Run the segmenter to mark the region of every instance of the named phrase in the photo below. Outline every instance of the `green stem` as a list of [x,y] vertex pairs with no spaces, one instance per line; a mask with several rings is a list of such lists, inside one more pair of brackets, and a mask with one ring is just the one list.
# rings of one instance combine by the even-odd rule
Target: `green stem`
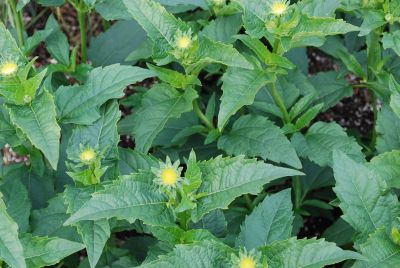
[[246,203],[247,206],[250,211],[252,211],[254,207],[253,206],[253,202],[249,195],[247,194],[244,195],[244,196]]
[[275,82],[271,84],[271,93],[274,100],[276,104],[279,108],[282,114],[283,118],[283,122],[286,124],[290,123],[290,118],[288,112],[284,103],[276,87],[276,83]]
[[213,124],[212,124],[201,110],[200,108],[197,100],[194,100],[193,103],[193,108],[195,112],[199,118],[206,126],[209,130],[215,129],[214,128]]
[[86,11],[85,9],[81,4],[80,7],[77,9],[79,26],[80,30],[81,48],[81,63],[86,63],[87,61],[87,45],[86,26]]
[[295,176],[293,177],[292,178],[292,185],[294,192],[294,200],[295,210],[299,210],[301,207],[302,199],[303,199],[302,195],[302,191],[301,187],[300,178],[299,176]]
[[370,91],[371,97],[372,103],[371,103],[373,111],[373,127],[374,125],[373,131],[371,137],[371,141],[370,146],[371,148],[375,148],[375,147],[377,136],[376,126],[378,114],[377,103],[377,98],[375,94],[371,89]]
[[15,25],[17,32],[19,46],[22,47],[24,44],[24,39],[23,35],[24,29],[23,23],[22,12],[21,11],[17,11],[16,6],[16,1],[14,0],[8,0],[9,4],[13,14]]

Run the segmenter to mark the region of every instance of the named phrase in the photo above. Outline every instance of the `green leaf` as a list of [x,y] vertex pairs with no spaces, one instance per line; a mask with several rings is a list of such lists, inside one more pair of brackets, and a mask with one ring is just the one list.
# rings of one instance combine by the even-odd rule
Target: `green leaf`
[[377,230],[369,236],[368,240],[363,244],[360,245],[360,250],[364,256],[369,259],[363,261],[361,260],[356,262],[352,267],[357,268],[377,267],[382,268],[390,268],[398,266],[400,262],[400,246],[392,242],[392,240],[388,237],[387,233],[384,228],[382,228]]
[[1,23],[0,21],[0,57],[9,58],[10,58],[17,61],[26,61],[25,57],[19,48],[15,40],[11,34],[6,28],[2,21]]
[[374,9],[363,9],[362,12],[364,20],[361,26],[360,27],[360,31],[359,36],[365,36],[369,34],[369,33],[377,28],[382,26],[386,24],[385,15],[383,11],[384,10]]
[[379,153],[388,152],[395,150],[400,149],[400,119],[388,106],[383,106],[381,110],[378,112],[378,116],[376,128],[377,136],[377,141],[376,148]]
[[383,43],[383,48],[386,49],[393,49],[396,53],[396,54],[400,56],[400,30],[398,30],[391,33],[384,33],[382,41]]
[[321,166],[332,166],[332,155],[334,150],[339,150],[344,152],[352,158],[358,161],[364,161],[364,156],[361,148],[353,137],[348,137],[345,131],[337,123],[330,123],[318,122],[311,126],[305,135],[297,133],[293,136],[291,141],[299,156],[306,158]]
[[232,266],[227,260],[229,260],[231,255],[234,251],[229,247],[219,242],[211,240],[207,240],[202,242],[186,245],[177,245],[173,252],[167,255],[160,256],[157,260],[138,266],[141,268],[156,268],[160,267],[167,268],[185,268],[189,267],[194,268],[227,268]]
[[33,35],[29,37],[25,40],[24,49],[24,50],[26,54],[30,54],[41,42],[45,41],[48,37],[53,31],[53,29],[49,29],[47,30],[39,30],[35,31]]
[[246,29],[246,33],[255,38],[259,39],[265,35],[267,31],[265,24],[267,20],[269,11],[269,1],[267,0],[254,1],[250,0],[242,0],[238,2],[240,3],[243,9],[243,19],[244,25]]
[[66,257],[84,248],[83,244],[74,242],[67,240],[55,237],[41,237],[33,236],[29,234],[25,234],[21,240],[24,250],[24,256],[28,267],[37,268],[46,266],[50,266],[56,264]]
[[372,159],[368,164],[368,168],[376,173],[380,177],[385,180],[389,187],[400,188],[400,151],[396,151],[388,152],[380,154]]
[[121,114],[117,101],[111,101],[100,108],[100,113],[101,117],[91,125],[87,126],[78,126],[72,131],[72,135],[68,142],[67,154],[70,156],[74,156],[79,157],[80,150],[80,146],[89,146],[92,148],[98,147],[102,150],[106,150],[104,156],[106,160],[118,159],[118,143],[120,140],[117,130],[117,123],[121,116]]
[[344,220],[341,217],[337,220],[330,226],[325,230],[322,236],[327,240],[335,243],[339,246],[343,246],[352,242],[352,238],[353,238],[355,234],[355,230]]
[[30,1],[31,0],[21,0],[19,1],[18,1],[17,5],[16,9],[17,7],[17,11],[21,11]]
[[338,247],[333,243],[327,242],[323,239],[304,239],[298,240],[295,238],[291,238],[284,241],[278,241],[268,246],[260,248],[260,251],[265,254],[268,259],[268,267],[273,268],[291,268],[296,267],[319,268],[325,267],[325,266],[337,263],[350,259],[362,259],[361,255],[355,252],[344,250]]
[[106,31],[91,39],[90,46],[88,50],[88,57],[94,66],[105,66],[117,63],[121,63],[124,62],[128,55],[133,51],[141,47],[146,39],[146,34],[144,31],[136,21],[131,20],[129,21],[118,21],[114,24]]
[[41,150],[50,163],[53,169],[56,171],[59,157],[60,128],[58,125],[56,119],[56,109],[53,96],[49,92],[45,91],[33,100],[29,105],[25,106],[7,105],[10,115],[11,120],[28,138],[34,146]]
[[49,30],[53,32],[47,37],[46,42],[46,47],[51,56],[57,60],[61,64],[68,66],[70,65],[69,50],[69,45],[68,40],[65,34],[61,30],[57,21],[52,14],[47,20],[45,30]]
[[126,175],[137,172],[141,169],[145,170],[149,170],[153,167],[159,167],[159,162],[156,158],[138,151],[133,150],[119,147],[119,167],[121,175]]
[[236,113],[243,106],[252,104],[258,91],[265,85],[270,82],[272,82],[272,78],[264,72],[260,70],[249,70],[238,68],[228,68],[222,78],[223,84],[222,88],[223,92],[221,99],[221,104],[218,116],[218,127],[221,131],[227,123],[230,117]]
[[141,105],[137,111],[136,110],[133,116],[133,120],[132,133],[135,137],[136,149],[142,152],[147,152],[150,148],[153,141],[166,124],[171,118],[179,118],[184,113],[192,110],[192,101],[197,98],[197,93],[191,86],[182,92],[166,84],[157,84],[145,93],[142,99]]
[[234,15],[217,17],[216,19],[212,21],[203,29],[201,33],[210,39],[216,41],[227,43],[232,43],[236,40],[232,37],[238,33],[242,26],[242,21],[239,13]]
[[29,218],[31,211],[31,204],[29,199],[28,192],[24,185],[22,184],[21,180],[10,179],[5,181],[0,187],[0,190],[3,195],[4,202],[7,208],[7,212],[9,215],[18,225],[20,232],[26,232],[29,227]]
[[251,214],[247,216],[244,222],[241,226],[241,231],[236,240],[236,246],[243,246],[248,250],[256,248],[260,246],[268,245],[275,241],[289,239],[292,232],[293,216],[291,198],[291,190],[287,189],[275,194],[269,196],[253,210]]
[[150,0],[144,0],[130,1],[124,0],[124,3],[128,11],[131,15],[142,27],[146,32],[157,48],[157,51],[155,57],[160,58],[167,56],[169,52],[173,50],[175,46],[175,35],[178,30],[185,32],[189,30],[189,26],[184,22],[176,18],[157,2]]
[[185,89],[187,86],[192,85],[201,85],[201,83],[198,79],[198,78],[192,75],[185,75],[179,72],[169,69],[155,66],[151,64],[147,64],[148,68],[152,71],[163,81],[175,88]]
[[335,11],[339,8],[341,4],[341,0],[304,0],[298,3],[302,13],[312,17],[335,17]]
[[387,191],[384,182],[381,180],[365,166],[356,162],[341,152],[335,151],[333,158],[333,168],[336,181],[336,185],[333,189],[341,202],[340,205],[344,215],[341,217],[348,222],[353,228],[365,236],[379,228],[383,227],[390,228],[398,215],[400,211],[398,204],[397,196],[390,191]]
[[115,99],[123,96],[125,87],[132,84],[153,76],[153,73],[148,70],[137,67],[119,65],[115,64],[103,68],[99,67],[92,70],[87,79],[85,85],[65,86],[60,87],[56,92],[56,100],[58,111],[58,115],[62,123],[90,124],[100,118],[99,110],[100,106],[110,99]]
[[7,212],[6,207],[2,199],[2,195],[0,192],[0,259],[4,260],[6,263],[12,267],[19,268],[25,268],[26,266],[24,259],[22,246],[18,237],[18,226],[10,216]]
[[110,236],[110,227],[108,221],[103,219],[104,220],[92,221],[86,221],[78,223],[78,232],[81,234],[83,242],[85,245],[88,256],[89,262],[91,267],[94,268],[98,262],[103,251],[103,249],[107,241]]
[[221,156],[207,161],[200,162],[199,164],[203,177],[203,182],[197,192],[200,197],[197,201],[197,206],[192,213],[192,220],[195,222],[199,221],[204,215],[213,210],[220,208],[225,209],[235,198],[247,193],[254,194],[258,194],[263,186],[269,182],[279,178],[298,175],[303,175],[303,173],[290,169],[278,167],[253,159],[246,159],[242,156],[230,158],[231,157],[223,158]]
[[255,157],[259,156],[265,160],[270,160],[279,163],[284,163],[292,166],[296,168],[301,168],[301,163],[293,147],[280,128],[266,118],[261,116],[247,115],[239,118],[234,124],[231,131],[220,138],[218,142],[218,147],[231,155],[238,155],[243,154],[250,157]]
[[[137,179],[141,173],[136,173],[131,177],[113,181],[112,184],[105,186],[105,190],[94,193],[92,198],[86,203],[63,224],[67,225],[72,224],[80,221],[87,220],[109,219],[115,217],[118,219],[124,219],[132,222],[137,219],[139,219],[150,225],[171,225],[174,221],[174,217],[172,212],[166,205],[167,199],[156,187],[147,183]],[[144,173],[146,180],[152,180],[152,173],[148,174]]]

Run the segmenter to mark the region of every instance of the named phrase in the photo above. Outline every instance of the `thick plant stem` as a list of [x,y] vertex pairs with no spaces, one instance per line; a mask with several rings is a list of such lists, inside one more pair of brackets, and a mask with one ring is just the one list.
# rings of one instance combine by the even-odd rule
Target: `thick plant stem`
[[8,0],[11,10],[13,14],[14,20],[18,38],[18,43],[21,48],[24,44],[24,39],[23,35],[24,29],[22,15],[21,11],[17,11],[16,6],[16,0]]
[[288,112],[284,103],[276,87],[276,83],[275,82],[271,84],[271,93],[276,105],[278,106],[282,114],[283,118],[283,122],[286,124],[290,123],[290,118]]
[[193,108],[195,112],[199,118],[206,126],[209,130],[215,129],[214,128],[213,124],[212,124],[201,110],[200,108],[197,100],[194,100],[193,103]]
[[302,195],[302,191],[301,187],[300,178],[299,176],[294,176],[292,179],[292,185],[294,192],[294,204],[295,210],[299,210],[301,207],[302,199],[303,199]]
[[80,6],[77,10],[78,14],[78,19],[80,31],[81,47],[81,63],[86,63],[87,61],[87,43],[86,24],[86,12],[84,8],[85,7]]

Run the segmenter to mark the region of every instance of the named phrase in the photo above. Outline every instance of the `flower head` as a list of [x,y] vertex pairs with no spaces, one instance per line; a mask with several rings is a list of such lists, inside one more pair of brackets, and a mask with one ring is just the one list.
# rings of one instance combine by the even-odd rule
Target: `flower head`
[[6,61],[2,63],[1,62],[0,69],[0,74],[3,76],[10,76],[15,74],[18,70],[18,66],[17,62],[16,62],[9,60],[10,61]]
[[289,4],[287,0],[273,0],[272,4],[270,5],[271,13],[276,16],[280,16],[284,14],[287,10],[289,6]]
[[179,160],[175,161],[172,165],[172,163],[169,157],[168,156],[165,163],[161,163],[159,164],[160,168],[152,168],[152,172],[156,175],[154,182],[162,187],[164,187],[168,189],[173,189],[179,186],[180,184],[183,180],[182,176],[181,178],[182,167],[179,167],[180,163]]
[[81,151],[79,155],[79,159],[84,163],[89,163],[94,161],[92,160],[95,160],[97,155],[95,150],[89,147],[87,147]]
[[239,256],[232,254],[231,260],[232,264],[232,267],[237,268],[258,268],[262,267],[261,260],[261,253],[257,253],[254,249],[248,252],[247,251],[246,249],[239,251]]
[[178,50],[187,50],[191,47],[193,42],[191,29],[186,32],[183,32],[179,30],[178,30],[175,36],[175,45]]

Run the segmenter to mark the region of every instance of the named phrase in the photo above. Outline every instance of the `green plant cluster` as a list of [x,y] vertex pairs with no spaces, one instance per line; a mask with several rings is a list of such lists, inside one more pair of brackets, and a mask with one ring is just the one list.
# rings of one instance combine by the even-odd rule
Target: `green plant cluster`
[[[107,267],[236,268],[317,268],[336,264],[356,268],[372,267],[387,268],[400,267],[400,83],[400,0],[81,0],[7,0],[0,4],[1,17],[0,28],[0,148],[6,147],[27,160],[20,163],[8,163],[0,166],[0,267],[25,268],[53,267],[82,268]],[[346,129],[337,123],[319,121],[320,115],[352,95],[355,88],[369,97],[373,128],[367,135],[354,129]],[[67,5],[76,10],[81,43],[71,44],[62,29],[63,21],[60,10]],[[309,48],[323,52],[335,62],[332,71],[309,73]],[[36,13],[29,28],[39,20],[46,21],[45,27],[27,35],[23,12]],[[94,12],[101,18],[104,31],[94,37],[87,35]],[[310,234],[303,233],[311,228],[310,221],[330,223]],[[46,53],[35,54],[39,45]]]

